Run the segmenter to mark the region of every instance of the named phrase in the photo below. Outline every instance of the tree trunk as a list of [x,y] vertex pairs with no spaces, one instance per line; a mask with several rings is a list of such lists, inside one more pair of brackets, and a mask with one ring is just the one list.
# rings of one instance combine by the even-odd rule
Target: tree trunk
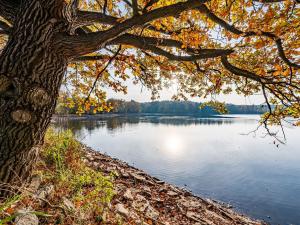
[[[55,34],[68,31],[68,24],[66,18],[64,1],[58,0],[25,0],[21,5],[15,18],[12,30],[7,44],[0,56],[0,190],[6,185],[11,186],[19,187],[29,178],[37,157],[39,146],[42,144],[45,132],[51,120],[51,117],[54,112],[61,82],[67,67],[67,57],[62,53],[58,47],[52,44]],[[7,192],[0,191],[2,195],[7,195]]]

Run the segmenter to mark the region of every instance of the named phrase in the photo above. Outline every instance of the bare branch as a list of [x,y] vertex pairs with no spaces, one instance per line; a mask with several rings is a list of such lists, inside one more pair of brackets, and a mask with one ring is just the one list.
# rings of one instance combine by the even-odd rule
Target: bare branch
[[[227,49],[201,49],[187,48],[183,49],[182,47],[183,43],[182,42],[170,39],[159,38],[149,37],[143,37],[135,35],[129,34],[123,34],[111,42],[108,43],[108,45],[124,44],[133,46],[141,49],[150,51],[158,55],[164,56],[171,60],[178,61],[195,61],[201,59],[212,58],[230,54],[234,51]],[[167,47],[174,47],[190,54],[183,56],[173,54],[156,46]],[[99,55],[94,56],[84,56],[76,58],[72,61],[90,61],[101,60],[105,58]]]

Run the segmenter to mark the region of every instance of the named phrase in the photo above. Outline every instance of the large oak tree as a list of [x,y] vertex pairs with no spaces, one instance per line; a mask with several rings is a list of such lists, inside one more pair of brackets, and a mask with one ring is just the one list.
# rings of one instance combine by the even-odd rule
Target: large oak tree
[[158,97],[163,86],[175,80],[179,90],[173,98],[205,97],[234,92],[245,95],[262,94],[269,111],[261,122],[266,125],[270,122],[280,124],[282,119],[291,116],[298,118],[300,113],[299,97],[300,8],[297,0],[125,0],[0,0],[0,45],[2,49],[0,53],[0,184],[19,185],[24,183],[29,176],[38,154],[38,150],[55,109],[61,85],[65,83],[66,100],[71,104],[76,103],[81,111],[93,106],[95,110],[105,110],[105,93],[101,87],[110,87],[115,90],[126,92],[123,81],[130,78],[152,90],[153,97]]

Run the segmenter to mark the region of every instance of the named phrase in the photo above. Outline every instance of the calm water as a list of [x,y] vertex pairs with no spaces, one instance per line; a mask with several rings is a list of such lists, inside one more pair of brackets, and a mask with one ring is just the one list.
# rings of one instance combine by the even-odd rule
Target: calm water
[[262,219],[273,224],[300,224],[300,150],[299,146],[300,128],[286,128],[287,144],[277,147],[269,137],[263,138],[261,133],[246,135],[241,135],[257,128],[257,116],[235,116],[231,118],[208,118],[152,116],[129,117],[117,117],[85,121],[71,121],[57,126],[71,128],[83,142],[97,150],[123,160],[146,171],[150,174],[181,187],[185,187],[198,195],[222,201],[230,204],[238,210],[255,218]]

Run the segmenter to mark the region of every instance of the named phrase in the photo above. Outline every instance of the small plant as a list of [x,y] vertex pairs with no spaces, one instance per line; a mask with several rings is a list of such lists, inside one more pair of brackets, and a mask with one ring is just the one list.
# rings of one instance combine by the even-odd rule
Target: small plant
[[73,196],[74,201],[79,205],[80,205],[82,210],[87,211],[93,210],[96,215],[102,214],[110,202],[114,194],[113,192],[112,177],[108,176],[103,176],[101,173],[88,168],[86,168],[80,172],[80,173],[73,177],[72,182],[73,189],[75,192]]
[[[113,175],[105,176],[100,172],[90,168],[82,161],[84,153],[81,145],[74,137],[71,131],[57,132],[53,129],[49,129],[46,135],[44,147],[41,153],[42,161],[37,172],[41,175],[46,183],[52,183],[56,186],[55,199],[52,201],[60,201],[63,197],[67,197],[73,204],[77,211],[72,213],[75,213],[89,215],[95,219],[102,217],[102,215],[107,208],[114,194],[113,189]],[[76,215],[73,219],[81,220],[80,217]],[[81,221],[76,221],[77,223],[81,224]]]
[[16,204],[21,200],[21,195],[15,195],[7,199],[2,203],[0,203],[0,225],[4,225],[8,223],[13,221],[16,217],[14,206]]

